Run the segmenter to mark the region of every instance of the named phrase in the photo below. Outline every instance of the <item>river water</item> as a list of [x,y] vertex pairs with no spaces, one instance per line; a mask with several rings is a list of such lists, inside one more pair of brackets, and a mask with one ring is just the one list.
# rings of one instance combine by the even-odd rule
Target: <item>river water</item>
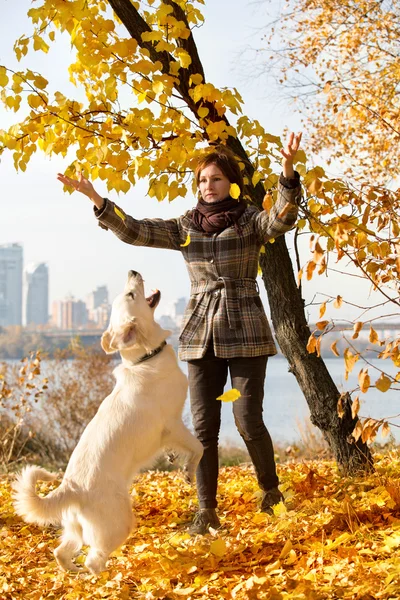
[[[294,376],[288,372],[288,364],[285,358],[279,357],[272,357],[268,361],[264,401],[264,421],[275,443],[294,443],[302,438],[300,431],[309,419],[309,410],[307,404]],[[367,394],[358,393],[361,405],[359,415],[363,417],[384,418],[398,416],[389,421],[398,425],[391,428],[392,435],[400,443],[400,391],[390,390],[384,394],[375,388],[371,388]],[[340,391],[350,391],[356,388],[358,373],[363,366],[360,360],[356,365],[348,380],[344,381],[344,361],[339,358],[329,358],[323,360]],[[232,404],[223,402],[222,407],[221,442],[242,446],[243,443],[236,429],[232,413]],[[387,360],[372,359],[369,362],[394,376],[397,371],[392,362]],[[380,373],[370,368],[369,372],[372,384],[379,377]],[[190,412],[187,405],[184,413],[190,418]],[[181,368],[187,373],[186,363],[181,363]],[[226,389],[231,389],[229,380]]]

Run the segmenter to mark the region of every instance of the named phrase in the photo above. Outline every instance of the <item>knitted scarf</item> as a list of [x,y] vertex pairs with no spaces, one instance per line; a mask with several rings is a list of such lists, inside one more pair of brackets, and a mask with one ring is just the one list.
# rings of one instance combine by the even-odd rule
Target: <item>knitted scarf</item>
[[192,223],[197,230],[206,233],[219,233],[233,225],[238,234],[242,234],[238,222],[239,219],[246,209],[246,203],[242,200],[233,199],[229,195],[226,199],[213,203],[206,203],[203,199],[199,199],[196,207],[192,213]]

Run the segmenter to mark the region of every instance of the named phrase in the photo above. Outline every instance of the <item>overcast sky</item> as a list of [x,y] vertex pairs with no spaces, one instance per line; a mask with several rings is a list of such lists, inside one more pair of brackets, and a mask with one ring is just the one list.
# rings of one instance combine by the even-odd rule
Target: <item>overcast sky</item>
[[[143,274],[147,289],[159,288],[163,296],[157,315],[170,311],[173,302],[180,297],[189,295],[188,277],[180,253],[128,246],[97,226],[90,201],[78,194],[64,194],[62,186],[56,179],[57,172],[66,170],[69,160],[56,157],[50,160],[39,153],[32,158],[25,173],[15,173],[11,154],[4,154],[0,162],[1,196],[0,243],[17,242],[23,244],[25,265],[31,262],[45,262],[49,265],[50,279],[50,302],[72,293],[76,298],[83,298],[98,285],[107,285],[112,299],[121,289],[129,269],[135,269]],[[242,0],[209,0],[203,10],[206,17],[205,25],[194,32],[207,80],[218,86],[237,87],[245,100],[245,111],[248,116],[258,119],[270,133],[281,135],[286,127],[298,131],[300,127],[300,117],[296,116],[288,103],[278,102],[272,91],[272,84],[249,76],[249,66],[240,59],[248,44],[261,45],[260,25],[268,20],[267,10],[268,4],[253,3],[249,4]],[[15,67],[16,63],[12,49],[13,42],[24,33],[31,32],[31,25],[25,14],[32,4],[29,0],[0,0],[0,64]],[[170,204],[146,197],[146,185],[143,181],[125,196],[110,195],[126,212],[137,218],[150,217],[168,218],[178,216],[196,203],[190,193],[186,199],[176,199]],[[48,55],[31,51],[23,65],[41,73],[51,82],[54,89],[73,94],[68,79],[68,68],[72,55],[66,41],[57,44],[57,48],[51,48]],[[329,279],[319,278],[305,286],[306,302],[310,301],[318,290],[335,295],[339,294],[363,306],[368,302],[369,287],[353,277],[342,278],[333,274]],[[8,128],[19,116],[0,105],[0,128]],[[359,314],[360,310],[347,308],[339,313],[343,319]],[[103,195],[107,195],[105,183],[96,181],[96,190]],[[315,318],[317,311],[309,308],[311,318]],[[288,246],[293,243],[288,235]]]

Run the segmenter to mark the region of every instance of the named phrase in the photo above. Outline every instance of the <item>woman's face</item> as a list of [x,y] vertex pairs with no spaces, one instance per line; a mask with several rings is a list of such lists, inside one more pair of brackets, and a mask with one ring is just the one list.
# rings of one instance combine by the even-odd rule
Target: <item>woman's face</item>
[[230,186],[230,181],[214,163],[212,163],[203,169],[200,173],[198,187],[203,200],[208,203],[214,203],[223,200],[229,196]]

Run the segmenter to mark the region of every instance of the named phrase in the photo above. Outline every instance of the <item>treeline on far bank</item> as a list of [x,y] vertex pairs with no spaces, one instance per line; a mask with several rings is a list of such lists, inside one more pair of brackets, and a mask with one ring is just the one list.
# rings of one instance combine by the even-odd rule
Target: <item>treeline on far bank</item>
[[[31,352],[39,350],[42,354],[48,358],[54,358],[60,350],[66,350],[76,339],[81,345],[85,341],[78,337],[74,338],[63,336],[49,336],[45,329],[43,332],[35,331],[19,326],[10,326],[8,327],[0,327],[0,360],[17,359],[21,359],[29,355]],[[95,344],[91,341],[90,345],[93,350],[101,350],[100,343]]]

